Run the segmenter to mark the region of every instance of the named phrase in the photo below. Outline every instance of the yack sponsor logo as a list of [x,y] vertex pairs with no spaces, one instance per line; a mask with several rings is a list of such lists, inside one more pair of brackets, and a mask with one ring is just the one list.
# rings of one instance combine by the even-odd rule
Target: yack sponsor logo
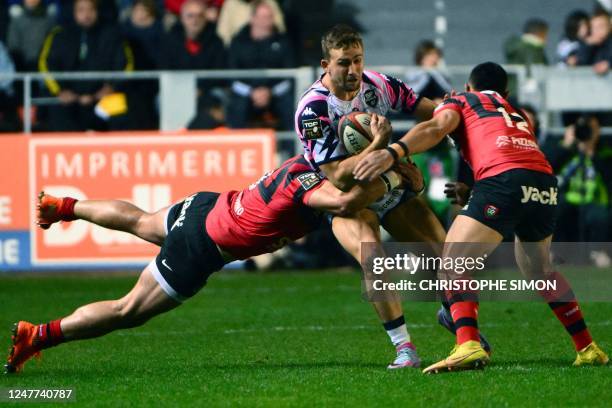
[[530,201],[537,202],[546,205],[557,205],[557,201],[558,189],[555,187],[551,187],[547,190],[541,191],[538,188],[530,186],[521,186],[523,196],[520,203],[526,203]]

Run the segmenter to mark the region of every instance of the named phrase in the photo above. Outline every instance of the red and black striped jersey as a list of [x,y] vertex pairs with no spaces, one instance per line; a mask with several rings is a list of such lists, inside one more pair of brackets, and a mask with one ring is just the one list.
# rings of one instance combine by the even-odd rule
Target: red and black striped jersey
[[206,228],[209,235],[217,245],[239,259],[244,259],[257,255],[274,251],[310,232],[318,226],[321,214],[307,206],[310,194],[320,187],[324,181],[310,166],[308,161],[300,155],[287,160],[278,168],[268,173],[244,190],[226,192],[221,194],[206,220]]
[[435,109],[434,116],[445,110],[452,109],[461,115],[461,124],[451,136],[457,143],[463,157],[473,170],[475,180],[493,176],[508,170],[520,168],[534,170],[552,175],[552,168],[539,147],[531,125],[515,108],[496,92],[491,91],[461,93],[445,100]]

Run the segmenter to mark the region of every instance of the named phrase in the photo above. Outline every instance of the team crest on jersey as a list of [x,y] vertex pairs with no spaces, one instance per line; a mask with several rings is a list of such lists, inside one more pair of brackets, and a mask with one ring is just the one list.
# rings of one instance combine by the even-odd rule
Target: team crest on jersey
[[368,89],[364,94],[364,100],[367,105],[373,108],[377,106],[378,102],[378,97],[373,89]]
[[308,119],[302,120],[302,125],[304,133],[305,140],[311,140],[318,139],[323,137],[323,132],[321,120],[317,118],[315,119]]
[[302,186],[304,190],[308,190],[317,185],[320,180],[320,178],[317,174],[313,172],[308,172],[310,173],[305,173],[298,176],[297,179],[300,183]]
[[489,219],[493,219],[497,218],[499,214],[499,210],[496,206],[489,204],[487,205],[486,205],[484,210],[485,216],[485,217]]

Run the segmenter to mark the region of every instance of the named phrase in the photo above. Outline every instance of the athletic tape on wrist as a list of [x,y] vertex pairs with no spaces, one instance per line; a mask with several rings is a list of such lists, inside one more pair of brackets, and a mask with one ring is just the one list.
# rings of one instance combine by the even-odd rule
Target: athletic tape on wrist
[[400,140],[399,140],[394,143],[397,144],[402,148],[402,149],[404,153],[404,157],[408,157],[409,155],[409,151],[408,147],[405,143]]
[[399,160],[399,156],[397,152],[392,147],[388,146],[387,145],[386,150],[390,152],[393,158],[394,163],[398,161]]

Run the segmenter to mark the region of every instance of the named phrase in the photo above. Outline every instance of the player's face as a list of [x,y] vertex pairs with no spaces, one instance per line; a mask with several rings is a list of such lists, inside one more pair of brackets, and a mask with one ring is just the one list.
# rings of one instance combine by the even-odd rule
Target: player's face
[[361,85],[361,77],[364,69],[363,60],[363,48],[360,46],[353,46],[345,49],[334,49],[330,50],[330,56],[329,60],[323,60],[323,67],[334,85],[344,92],[354,92],[359,90]]

